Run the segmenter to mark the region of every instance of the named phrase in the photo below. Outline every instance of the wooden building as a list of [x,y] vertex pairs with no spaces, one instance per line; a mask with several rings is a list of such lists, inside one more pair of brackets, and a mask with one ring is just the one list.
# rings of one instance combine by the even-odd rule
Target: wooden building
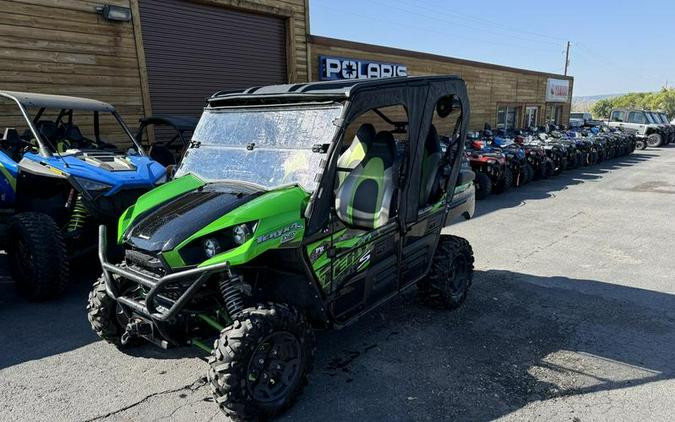
[[[349,59],[368,66],[374,62],[401,66],[410,75],[441,74],[458,74],[467,80],[472,107],[471,127],[480,128],[484,123],[521,126],[529,122],[543,123],[548,116],[561,122],[568,121],[573,78],[537,72],[309,35],[308,0],[0,0],[0,61],[0,89],[75,95],[99,99],[116,105],[131,127],[142,115],[159,114],[199,115],[205,98],[217,90],[275,83],[298,82],[322,79],[322,61],[328,57]],[[107,5],[128,12],[129,19],[112,20],[101,10]],[[564,97],[558,96],[547,102],[548,92],[565,88]]]
[[542,125],[547,122],[562,123],[569,120],[573,82],[572,77],[509,67],[405,50],[309,35],[312,79],[331,79],[326,68],[326,58],[336,58],[343,61],[349,60],[359,68],[374,63],[403,66],[407,75],[457,74],[466,81],[471,105],[471,129],[480,129],[487,123],[494,127],[525,127],[533,125]]

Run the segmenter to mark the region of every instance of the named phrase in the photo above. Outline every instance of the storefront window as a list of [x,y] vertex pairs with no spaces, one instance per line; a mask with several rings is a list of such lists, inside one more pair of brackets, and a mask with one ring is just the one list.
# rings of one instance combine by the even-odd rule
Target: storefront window
[[537,126],[538,120],[538,109],[540,108],[533,106],[529,106],[525,108],[525,112],[524,127],[528,128],[529,127],[533,127]]
[[560,125],[562,120],[562,105],[554,104],[548,104],[546,107],[546,124]]
[[517,123],[520,112],[520,107],[503,106],[499,106],[497,110],[497,128],[507,130],[516,128]]

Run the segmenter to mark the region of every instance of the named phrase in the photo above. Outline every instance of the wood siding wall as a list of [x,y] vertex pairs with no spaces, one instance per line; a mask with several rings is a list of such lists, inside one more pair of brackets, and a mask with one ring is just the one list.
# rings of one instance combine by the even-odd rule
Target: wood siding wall
[[[547,78],[565,79],[565,76],[511,68],[415,52],[313,36],[309,36],[312,72],[312,80],[319,80],[319,56],[324,55],[405,64],[410,76],[441,74],[451,74],[458,75],[466,81],[471,105],[471,117],[470,126],[472,130],[482,129],[485,122],[489,123],[494,127],[496,123],[497,107],[501,105],[522,106],[539,106],[538,123],[543,124],[545,116],[545,100]],[[571,100],[571,88],[570,95],[567,102],[563,104],[563,123],[569,119]],[[573,78],[567,77],[572,89]]]
[[[101,1],[79,0],[0,0],[1,19],[0,24],[0,89],[80,96],[94,98],[114,104],[130,125],[134,126],[143,113],[138,61],[132,24],[107,22],[95,12],[95,7],[102,5]],[[129,0],[106,0],[106,3],[129,7]]]
[[[104,4],[113,4],[138,10],[138,0],[0,0],[1,17],[0,22],[0,89],[80,96],[98,99],[114,104],[130,126],[135,127],[139,118],[150,109],[147,96],[147,83],[141,83],[146,74],[143,52],[137,49],[136,36],[143,32],[132,23],[108,22],[96,13],[95,8]],[[308,56],[306,35],[308,23],[305,0],[185,0],[283,17],[287,20],[289,32],[287,47],[289,54],[288,74],[291,82],[303,82],[308,80]]]

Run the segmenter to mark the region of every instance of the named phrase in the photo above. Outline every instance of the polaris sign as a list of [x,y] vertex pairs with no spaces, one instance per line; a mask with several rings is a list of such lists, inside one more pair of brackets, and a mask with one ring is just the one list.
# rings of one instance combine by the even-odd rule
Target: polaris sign
[[394,77],[407,76],[407,68],[405,65],[390,63],[385,63],[347,58],[324,56],[319,56],[319,76],[320,80],[333,80],[383,78]]

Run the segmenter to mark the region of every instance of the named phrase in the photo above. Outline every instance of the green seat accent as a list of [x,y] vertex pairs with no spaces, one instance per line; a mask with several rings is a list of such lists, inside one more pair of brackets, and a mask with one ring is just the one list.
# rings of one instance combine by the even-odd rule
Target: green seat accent
[[375,229],[387,223],[395,210],[396,175],[395,150],[395,140],[390,132],[380,132],[376,136],[362,161],[346,176],[343,182],[338,188],[336,194],[336,211],[340,219],[347,223],[363,228]]
[[348,173],[360,163],[363,159],[372,142],[376,135],[374,125],[366,123],[360,126],[349,147],[338,157],[337,167],[338,187],[342,184]]

